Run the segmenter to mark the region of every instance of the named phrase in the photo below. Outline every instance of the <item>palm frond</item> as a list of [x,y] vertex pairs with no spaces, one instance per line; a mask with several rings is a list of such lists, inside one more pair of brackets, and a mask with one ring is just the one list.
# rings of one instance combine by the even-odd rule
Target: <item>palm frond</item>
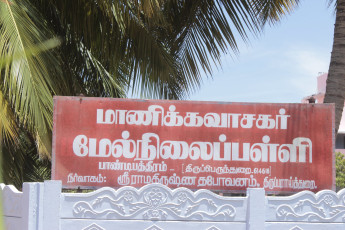
[[16,118],[9,104],[5,98],[0,88],[0,141],[4,138],[8,140],[8,141],[15,142],[19,135],[19,131],[17,125]]
[[40,159],[37,153],[36,142],[34,139],[30,138],[30,134],[28,134],[25,130],[21,130],[17,143],[7,142],[4,138],[0,144],[1,166],[3,179],[4,183],[11,184],[15,186],[19,189],[21,189],[23,182],[38,182],[46,180],[50,178],[51,169],[49,159]]
[[165,32],[160,34],[160,38],[167,43],[171,54],[178,60],[179,70],[179,75],[183,75],[185,91],[191,92],[198,88],[202,81],[202,75],[204,72],[208,76],[212,76],[213,66],[219,67],[221,54],[230,52],[237,55],[238,51],[237,41],[239,36],[244,41],[248,41],[248,32],[256,35],[259,30],[259,24],[255,17],[252,5],[245,1],[229,1],[215,0],[211,1],[207,0],[197,1],[178,1],[172,0],[167,2],[164,8],[164,12],[170,25]]
[[34,46],[35,47],[29,47],[24,51],[19,52],[21,53],[14,54],[11,56],[6,56],[1,58],[0,61],[0,70],[5,66],[11,64],[14,60],[21,59],[23,55],[30,56],[34,56],[42,52],[55,48],[61,44],[60,39],[56,38],[52,38],[39,44]]
[[[82,71],[85,71],[84,76],[84,87],[86,91],[87,95],[109,97],[125,97],[125,90],[127,83],[125,77],[121,75],[119,71],[112,74],[108,72],[108,71],[93,54],[92,52],[84,47],[80,43],[80,48],[82,51],[82,61],[84,59],[86,68]],[[90,72],[96,73],[95,76]]]
[[[6,97],[8,102],[11,106],[19,122],[26,126],[32,132],[44,137],[48,132],[52,125],[52,93],[55,87],[61,79],[57,78],[58,74],[52,74],[51,68],[58,73],[58,68],[54,68],[53,63],[57,62],[52,52],[41,54],[41,53],[33,55],[27,51],[30,48],[35,47],[39,44],[45,46],[44,42],[54,35],[47,30],[44,30],[44,20],[37,18],[38,14],[28,1],[23,0],[21,1],[10,1],[1,2],[0,13],[0,50],[0,59],[4,57],[15,57],[12,62],[5,65],[1,73],[1,80],[2,92]],[[49,155],[48,151],[41,154]],[[21,54],[19,58],[17,54]],[[48,50],[48,47],[43,48]]]
[[298,6],[300,2],[300,0],[252,0],[252,3],[255,9],[259,19],[263,26],[268,23],[272,25],[280,21],[282,17],[286,16],[288,14],[292,13]]
[[[132,70],[131,81],[134,93],[140,89],[146,92],[155,92],[170,98],[182,99],[198,88],[202,81],[202,74],[212,75],[212,65],[220,66],[220,60],[221,54],[230,51],[238,53],[237,40],[237,35],[247,42],[247,31],[254,34],[258,32],[259,24],[255,17],[253,6],[246,1],[207,1],[183,1],[169,0],[164,2],[161,8],[165,20],[160,20],[161,24],[150,21],[142,13],[141,17],[136,17],[138,9],[132,9],[119,2],[116,8],[118,13],[115,17],[122,28],[129,27],[134,30],[127,33],[131,43],[139,48],[128,46],[127,50],[131,51],[129,57],[137,57],[132,62]],[[152,97],[154,95],[142,93],[141,95]],[[145,60],[143,55],[146,55],[149,62]],[[127,26],[124,22],[130,22]]]
[[[148,7],[138,2],[134,4],[128,4],[129,1],[117,1],[113,3],[112,9],[115,21],[118,26],[118,33],[122,41],[124,53],[121,59],[126,63],[131,66],[129,77],[129,81],[134,92],[140,92],[143,97],[163,98],[166,91],[160,86],[165,85],[165,87],[176,86],[175,76],[177,76],[176,60],[172,57],[164,43],[158,38],[157,30],[161,29],[168,25],[165,20],[160,4],[152,4]],[[169,90],[175,95],[180,95],[180,88],[171,87]],[[143,12],[151,10],[147,15]]]
[[333,12],[335,16],[336,14],[338,1],[336,0],[328,0],[328,7],[332,7],[333,5],[333,8],[334,12]]
[[[161,27],[165,25],[165,17],[161,9],[162,5],[164,1],[160,0],[150,1],[105,1],[101,0],[95,1],[79,0],[81,1],[57,0],[44,1],[42,0],[35,0],[35,6],[44,12],[45,17],[52,18],[52,26],[57,34],[64,38],[64,42],[62,48],[65,44],[68,46],[75,42],[84,48],[78,51],[80,57],[85,57],[84,50],[87,50],[92,53],[93,60],[97,60],[98,66],[103,68],[88,69],[93,71],[93,76],[97,75],[95,70],[103,71],[102,69],[106,70],[113,78],[117,85],[123,85],[123,75],[134,89],[149,97],[163,97],[164,92],[156,89],[161,89],[163,83],[167,88],[171,85],[177,85],[174,79],[177,74],[174,61],[166,48],[157,38],[153,31],[150,27]],[[171,87],[170,91],[177,95],[175,87]],[[72,67],[69,63],[65,64]],[[70,75],[74,77],[77,75]]]

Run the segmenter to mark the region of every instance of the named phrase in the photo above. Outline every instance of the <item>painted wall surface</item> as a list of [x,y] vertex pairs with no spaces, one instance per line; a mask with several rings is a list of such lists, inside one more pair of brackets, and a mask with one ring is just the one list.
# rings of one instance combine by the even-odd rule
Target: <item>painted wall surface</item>
[[[320,75],[317,77],[317,92],[314,96],[316,100],[317,103],[323,103],[325,95],[326,89],[326,83],[328,75],[329,74],[325,73]],[[342,116],[341,123],[340,123],[338,132],[341,133],[345,133],[345,113],[343,113]]]
[[[306,97],[302,99],[302,103],[310,103],[310,98],[314,98],[315,99],[315,103],[323,103],[325,95],[326,89],[326,83],[328,75],[327,73],[323,73],[317,77],[317,93]],[[340,152],[344,154],[345,154],[345,113],[343,112],[341,120],[336,138],[335,147],[335,152]]]
[[12,186],[1,185],[1,190],[4,201],[4,218],[7,230],[111,230],[115,229],[152,230],[174,230],[178,229],[221,230],[231,229],[252,230],[274,229],[289,230],[316,230],[324,229],[341,230],[345,229],[345,188],[337,193],[329,190],[324,190],[315,194],[308,191],[304,191],[291,196],[265,196],[265,190],[261,188],[251,188],[247,190],[246,196],[226,197],[217,195],[207,190],[192,191],[185,188],[180,188],[172,190],[162,184],[155,184],[147,185],[139,189],[132,187],[124,187],[117,190],[107,187],[88,193],[61,193],[61,181],[47,181],[43,183],[24,183],[23,192],[19,192]]
[[53,170],[53,179],[61,180],[64,187],[119,187],[128,185],[138,187],[153,183],[160,183],[172,188],[184,186],[193,189],[207,189],[219,191],[243,191],[247,188],[263,188],[272,192],[294,192],[308,189],[314,191],[325,189],[332,189],[334,184],[332,172],[333,158],[333,105],[246,103],[230,103],[208,102],[141,100],[69,97],[54,97]]
[[[316,95],[320,95],[319,103],[323,103],[324,97],[326,90],[326,83],[328,75],[327,73],[321,75],[317,77],[318,87],[318,94]],[[345,113],[343,112],[341,121],[340,123],[338,132],[341,133],[345,133]]]

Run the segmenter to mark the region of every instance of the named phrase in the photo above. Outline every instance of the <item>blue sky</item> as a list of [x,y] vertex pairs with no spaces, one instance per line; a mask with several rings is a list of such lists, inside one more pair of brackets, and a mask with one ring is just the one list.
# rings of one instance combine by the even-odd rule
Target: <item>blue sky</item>
[[256,38],[250,38],[250,44],[239,42],[240,53],[236,58],[229,55],[223,55],[222,62],[222,68],[218,70],[214,68],[213,78],[207,79],[206,76],[200,89],[190,96],[189,100],[212,101],[245,102],[250,102],[299,103],[303,97],[310,95],[316,92],[316,78],[319,72],[327,72],[329,65],[333,39],[335,17],[332,7],[327,7],[327,0],[303,0],[300,5],[299,8],[290,15],[286,16],[280,23],[274,26],[267,26],[263,34]]

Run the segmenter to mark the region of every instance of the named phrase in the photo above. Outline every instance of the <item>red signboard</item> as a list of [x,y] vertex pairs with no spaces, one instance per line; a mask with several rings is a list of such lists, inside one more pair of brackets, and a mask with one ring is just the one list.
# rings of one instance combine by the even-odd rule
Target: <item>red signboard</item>
[[68,188],[79,187],[95,187],[108,186],[112,187],[131,186],[140,187],[146,184],[161,183],[173,188],[186,187],[193,189],[208,189],[220,191],[242,191],[249,187],[262,187],[271,192],[294,192],[307,189],[314,191],[334,188],[333,141],[334,106],[330,104],[290,104],[234,103],[181,101],[142,100],[76,97],[54,97],[53,167],[52,176],[53,180],[61,180],[64,187]]

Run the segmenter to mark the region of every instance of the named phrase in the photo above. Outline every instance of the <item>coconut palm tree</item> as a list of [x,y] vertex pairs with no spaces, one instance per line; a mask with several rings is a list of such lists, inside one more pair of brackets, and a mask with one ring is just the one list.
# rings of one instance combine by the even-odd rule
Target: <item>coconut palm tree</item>
[[336,19],[334,31],[334,37],[332,50],[330,64],[328,74],[326,90],[324,102],[327,103],[335,103],[335,128],[337,133],[340,123],[342,116],[344,106],[345,92],[345,28],[345,0],[334,0],[329,3],[335,2],[336,10]]
[[[203,75],[212,76],[212,65],[220,66],[220,54],[228,52],[238,53],[237,39],[247,40],[247,32],[257,34],[260,24],[257,19],[251,1],[203,0],[198,1],[170,0],[141,1],[137,0],[21,0],[0,0],[0,58],[21,54],[19,58],[2,64],[0,76],[0,149],[4,164],[3,169],[7,171],[4,175],[6,183],[15,183],[19,188],[23,180],[35,179],[46,176],[46,167],[40,166],[39,158],[50,158],[51,150],[53,95],[79,95],[103,97],[125,97],[128,92],[133,92],[147,98],[183,99],[199,87]],[[61,44],[58,48],[28,56],[27,49],[53,37],[60,37]]]
[[[324,101],[324,103],[335,103],[335,129],[337,134],[340,123],[344,106],[345,92],[345,19],[345,0],[328,0],[329,6],[333,5],[335,6],[336,18],[334,33],[334,39],[330,63],[328,74],[326,90]],[[279,21],[285,14],[293,11],[302,1],[300,0],[253,0],[253,3],[256,7],[256,11],[263,26],[267,23],[273,24]]]

